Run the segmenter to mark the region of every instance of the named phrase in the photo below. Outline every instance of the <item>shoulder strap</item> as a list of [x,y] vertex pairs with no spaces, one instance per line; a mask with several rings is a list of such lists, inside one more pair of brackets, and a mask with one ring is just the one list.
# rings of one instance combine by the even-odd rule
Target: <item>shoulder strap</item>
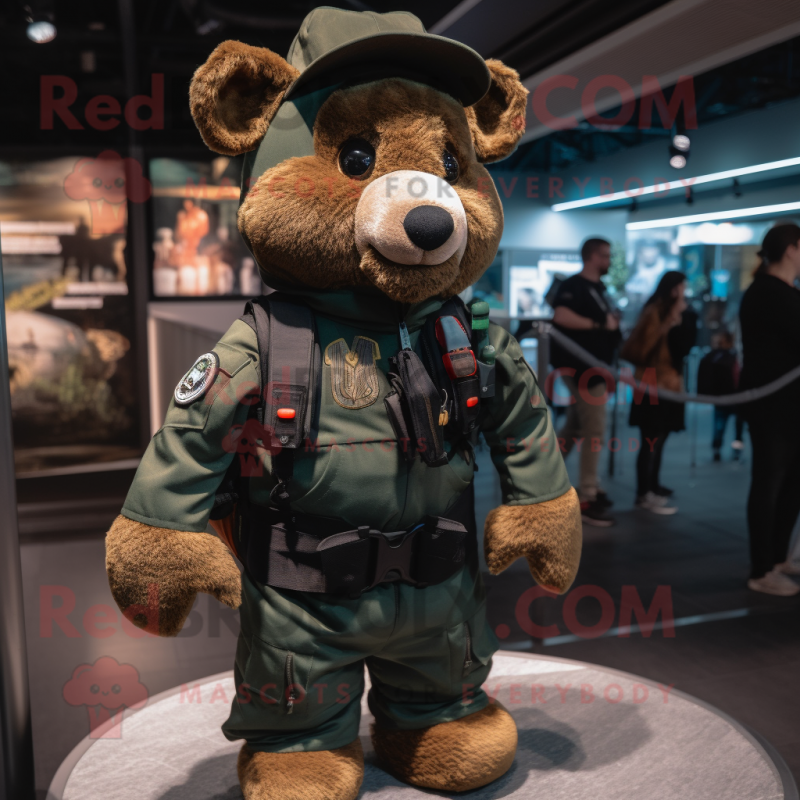
[[263,389],[268,384],[267,362],[263,355],[269,352],[269,314],[257,298],[247,302],[243,314],[239,319],[247,323],[256,333],[259,356],[259,370],[261,391],[259,393],[259,402],[256,409],[258,423],[264,425],[264,396]]
[[454,295],[444,303],[438,316],[449,315],[456,316],[469,334],[471,330],[471,315],[469,310],[464,302],[458,295]]
[[272,432],[276,441],[281,447],[273,462],[278,484],[272,494],[273,501],[285,504],[289,501],[287,484],[293,474],[293,454],[309,435],[313,426],[321,372],[320,350],[313,315],[307,306],[274,294],[253,299],[247,303],[241,319],[253,328],[257,337],[260,361],[261,392],[258,413],[259,422]]

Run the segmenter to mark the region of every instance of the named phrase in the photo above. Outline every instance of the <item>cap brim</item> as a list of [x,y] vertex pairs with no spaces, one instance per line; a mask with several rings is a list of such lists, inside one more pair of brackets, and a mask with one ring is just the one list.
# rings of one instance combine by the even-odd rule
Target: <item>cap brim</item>
[[370,78],[370,68],[381,68],[381,74],[388,77],[396,69],[399,76],[412,75],[445,91],[466,107],[478,102],[490,88],[491,76],[484,60],[477,52],[462,43],[432,34],[392,32],[374,34],[364,38],[352,41],[330,51],[312,62],[289,88],[284,98],[288,99],[306,89],[348,78],[358,77],[354,70],[360,67],[365,80]]

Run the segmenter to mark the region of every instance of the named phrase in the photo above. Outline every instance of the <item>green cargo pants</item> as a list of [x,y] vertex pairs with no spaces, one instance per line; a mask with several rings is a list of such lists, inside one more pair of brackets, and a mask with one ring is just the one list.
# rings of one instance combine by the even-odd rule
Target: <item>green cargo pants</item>
[[419,589],[402,582],[384,583],[354,599],[334,595],[297,592],[260,585],[243,576],[241,623],[235,666],[237,693],[223,731],[228,740],[245,739],[251,749],[270,752],[312,751],[339,748],[358,738],[365,661],[373,683],[367,701],[379,727],[386,729],[416,729],[464,717],[485,708],[489,700],[480,687],[488,675],[498,643],[486,620],[485,590],[479,573],[468,565],[443,583]]

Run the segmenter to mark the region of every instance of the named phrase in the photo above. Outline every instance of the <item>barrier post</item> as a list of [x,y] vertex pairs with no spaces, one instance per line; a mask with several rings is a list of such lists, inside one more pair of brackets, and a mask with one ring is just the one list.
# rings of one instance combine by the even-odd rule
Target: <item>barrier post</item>
[[0,605],[4,619],[0,627],[0,733],[2,744],[5,797],[11,800],[35,800],[35,785],[28,672],[19,541],[10,395],[8,354],[1,249],[0,252],[0,440],[6,442],[0,451],[0,532]]

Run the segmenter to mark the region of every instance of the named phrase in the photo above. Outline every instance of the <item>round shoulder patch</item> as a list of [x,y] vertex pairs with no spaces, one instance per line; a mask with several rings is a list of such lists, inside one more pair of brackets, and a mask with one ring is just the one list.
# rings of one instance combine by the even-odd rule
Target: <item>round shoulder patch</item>
[[178,383],[175,389],[174,396],[175,401],[178,405],[186,406],[205,394],[209,388],[213,384],[219,370],[219,359],[216,353],[212,351],[199,357]]

